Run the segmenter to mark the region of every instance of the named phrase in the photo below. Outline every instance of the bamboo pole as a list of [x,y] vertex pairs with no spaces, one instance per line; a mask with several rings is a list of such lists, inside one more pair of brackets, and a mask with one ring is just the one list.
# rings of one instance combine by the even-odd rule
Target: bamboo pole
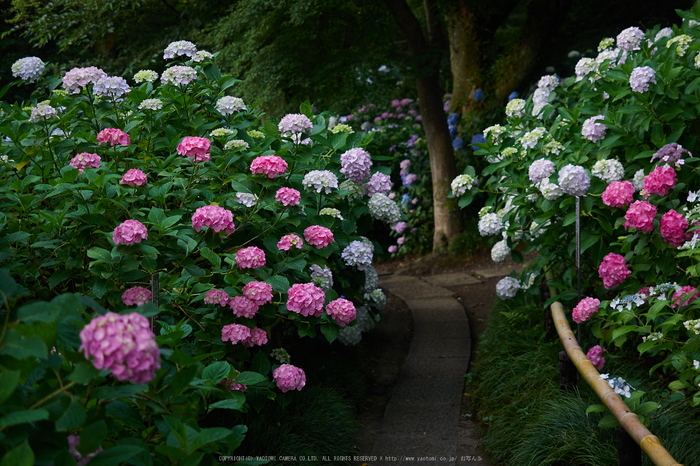
[[658,438],[649,431],[640,421],[636,414],[632,413],[617,393],[610,387],[606,381],[600,378],[597,370],[583,352],[570,328],[561,303],[555,301],[551,306],[551,311],[554,322],[561,341],[569,357],[583,378],[599,397],[625,430],[656,466],[683,466],[675,460],[662,445]]

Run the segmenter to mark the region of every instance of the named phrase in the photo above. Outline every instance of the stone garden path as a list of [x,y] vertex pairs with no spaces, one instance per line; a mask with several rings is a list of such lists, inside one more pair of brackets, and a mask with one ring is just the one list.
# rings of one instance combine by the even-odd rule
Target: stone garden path
[[478,437],[471,422],[461,418],[460,409],[466,372],[471,355],[470,325],[464,308],[454,293],[445,287],[466,286],[480,284],[486,279],[508,275],[511,268],[487,268],[466,272],[424,276],[420,278],[395,273],[380,275],[380,286],[403,300],[412,311],[414,322],[414,334],[409,353],[386,407],[380,431],[375,440],[367,466],[392,465],[439,466],[454,465],[489,465],[488,461],[478,448]]

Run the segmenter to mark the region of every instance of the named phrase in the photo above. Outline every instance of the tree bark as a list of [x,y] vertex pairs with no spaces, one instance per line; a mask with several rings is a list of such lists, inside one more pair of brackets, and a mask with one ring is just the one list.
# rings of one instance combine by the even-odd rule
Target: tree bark
[[443,34],[437,34],[433,13],[436,5],[430,0],[424,0],[425,9],[428,14],[430,41],[426,39],[420,23],[411,10],[405,0],[384,0],[406,38],[412,55],[419,69],[416,78],[416,85],[423,125],[425,131],[429,154],[433,188],[434,223],[433,252],[441,252],[447,249],[450,243],[461,231],[461,225],[454,204],[446,197],[449,193],[451,181],[457,176],[454,154],[442,102],[443,91],[440,85],[439,74],[440,61],[431,46],[439,46]]

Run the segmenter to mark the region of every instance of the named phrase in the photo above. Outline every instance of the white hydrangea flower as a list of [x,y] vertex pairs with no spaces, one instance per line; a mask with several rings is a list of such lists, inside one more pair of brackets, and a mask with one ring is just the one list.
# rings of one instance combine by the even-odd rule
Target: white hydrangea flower
[[160,99],[154,98],[152,99],[146,99],[142,101],[139,105],[138,109],[142,110],[146,109],[156,111],[154,110],[159,110],[163,108],[163,103]]
[[592,58],[585,57],[580,59],[575,67],[576,80],[577,82],[583,80],[587,76],[592,73],[594,74],[588,78],[592,82],[593,82],[601,77],[597,72],[599,64],[596,60]]
[[613,47],[616,41],[612,38],[605,38],[600,41],[600,42],[597,48],[597,51],[600,52]]
[[480,219],[478,223],[478,228],[481,236],[491,236],[500,233],[504,226],[501,218],[495,213],[485,213]]
[[486,138],[491,138],[492,145],[499,145],[502,141],[502,136],[507,130],[502,126],[497,124],[486,128],[483,133]]
[[210,136],[215,137],[225,137],[229,135],[233,134],[233,130],[232,130],[228,128],[218,128],[216,129],[215,129],[210,132]]
[[277,348],[272,350],[270,356],[275,359],[282,364],[289,364],[291,360],[291,358],[289,354],[285,349],[281,348]]
[[697,335],[699,335],[700,333],[700,319],[696,319],[692,320],[684,321],[684,325],[687,331],[692,332]]
[[609,184],[614,181],[618,181],[622,179],[624,175],[624,168],[622,163],[615,159],[605,159],[603,160],[598,160],[594,165],[592,169],[592,174]]
[[541,138],[542,138],[546,130],[542,127],[538,127],[531,131],[524,134],[518,141],[521,145],[525,148],[533,149]]
[[663,333],[661,332],[653,332],[648,335],[643,337],[643,342],[650,341],[657,341],[663,338]]
[[47,121],[53,119],[58,118],[58,114],[56,109],[49,105],[45,104],[41,104],[36,107],[32,108],[30,117],[28,121],[34,122]]
[[254,194],[248,193],[237,192],[236,195],[237,201],[243,205],[249,208],[255,206],[258,201],[258,196]]
[[13,77],[18,77],[23,80],[31,83],[36,82],[43,73],[45,69],[45,63],[40,58],[32,56],[19,59],[20,60],[15,61],[11,67]]
[[491,257],[494,262],[504,262],[509,256],[511,251],[507,244],[507,240],[504,239],[494,244],[491,251]]
[[210,60],[213,58],[213,54],[207,51],[203,50],[198,50],[192,58],[193,63],[194,62],[198,62],[198,63],[206,60]]
[[499,281],[496,286],[496,293],[499,298],[503,300],[510,299],[516,296],[518,290],[522,287],[520,281],[512,277],[505,277]]
[[560,82],[559,78],[555,75],[545,75],[547,76],[542,76],[538,82],[538,88],[543,89],[551,93],[558,85],[559,87]]
[[467,190],[471,190],[474,184],[474,179],[470,175],[466,174],[461,174],[456,177],[451,183],[452,192],[456,197],[463,195]]
[[302,181],[302,186],[306,189],[311,189],[319,194],[323,190],[327,195],[334,189],[338,189],[338,183],[337,176],[328,170],[312,170],[305,175]]
[[564,194],[562,190],[557,184],[550,182],[547,178],[538,183],[537,187],[540,191],[545,199],[552,201],[558,198]]
[[663,38],[671,38],[673,35],[673,29],[670,27],[664,27],[655,35],[654,42],[656,42]]
[[683,34],[676,37],[672,38],[667,42],[666,47],[669,48],[676,46],[676,55],[680,57],[684,56],[688,49],[692,40],[688,35]]
[[247,108],[244,102],[241,98],[237,97],[229,96],[224,96],[217,100],[215,106],[216,110],[224,116],[238,112],[245,111]]
[[245,141],[240,139],[234,139],[227,141],[224,146],[224,150],[234,150],[244,148],[242,149],[247,149],[249,148],[249,144]]
[[186,56],[190,58],[190,59],[194,58],[197,51],[195,44],[189,41],[182,40],[180,41],[176,41],[169,44],[164,51],[163,58],[167,60],[174,58],[177,56]]
[[542,148],[543,153],[546,155],[550,155],[552,154],[559,155],[565,148],[563,145],[555,140],[553,140],[546,143]]
[[549,90],[541,88],[537,88],[533,94],[533,109],[531,114],[541,119],[543,117],[540,114],[542,110],[549,102],[549,97],[551,93]]
[[134,76],[134,81],[137,83],[149,82],[153,83],[157,80],[159,76],[157,72],[152,70],[146,69],[145,70],[141,70],[137,72]]
[[318,213],[321,215],[326,215],[331,216],[337,218],[341,220],[345,220],[344,219],[339,209],[333,208],[322,208],[320,212]]
[[643,188],[643,184],[645,176],[644,171],[643,169],[639,169],[634,175],[632,182],[633,185],[635,189],[635,191],[641,191]]
[[529,228],[530,238],[534,239],[540,236],[546,232],[546,228],[551,224],[549,220],[541,224],[536,222],[535,223],[534,219]]
[[362,338],[362,330],[359,325],[347,325],[341,328],[337,340],[345,346],[355,346],[361,342]]
[[510,117],[521,118],[524,114],[523,110],[526,104],[525,100],[521,99],[512,99],[506,106],[506,115]]
[[378,275],[376,270],[373,266],[369,266],[364,270],[365,276],[365,282],[364,289],[367,291],[371,291],[375,290],[378,286]]

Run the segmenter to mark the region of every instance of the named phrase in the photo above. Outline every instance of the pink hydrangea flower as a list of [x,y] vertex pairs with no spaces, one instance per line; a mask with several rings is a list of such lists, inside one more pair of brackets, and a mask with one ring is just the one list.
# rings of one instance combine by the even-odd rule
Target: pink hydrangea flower
[[247,339],[241,342],[245,345],[251,347],[256,345],[261,346],[267,343],[268,339],[267,332],[260,328],[253,328],[251,331],[251,336]]
[[393,253],[397,252],[398,248],[397,245],[390,245],[387,249],[389,253],[393,254]]
[[646,201],[636,201],[630,205],[625,215],[626,221],[623,226],[626,228],[633,228],[644,233],[650,233],[653,228],[653,221],[657,212],[657,207]]
[[621,284],[631,273],[627,266],[626,262],[623,256],[615,253],[610,253],[605,256],[599,267],[599,275],[603,280],[604,286],[607,290],[613,288]]
[[278,128],[281,133],[286,136],[293,134],[297,134],[312,129],[313,125],[308,117],[302,114],[286,114],[280,121]]
[[83,173],[84,168],[99,168],[100,166],[101,158],[97,154],[91,153],[79,153],[70,160],[69,164],[73,167],[79,169],[79,173]]
[[252,281],[245,285],[242,290],[244,296],[259,306],[266,304],[271,302],[273,297],[272,292],[272,286],[264,282]]
[[222,341],[229,341],[234,345],[240,342],[244,342],[251,337],[251,330],[247,326],[240,324],[230,324],[222,327]]
[[632,183],[628,181],[612,181],[606,188],[602,196],[603,203],[610,207],[622,207],[628,205],[632,202],[635,189]]
[[281,187],[276,193],[275,197],[276,201],[281,203],[285,206],[295,206],[299,204],[301,197],[299,191],[295,189],[286,187]]
[[133,244],[141,242],[143,240],[148,238],[146,227],[140,222],[136,220],[127,220],[117,226],[113,232],[113,240],[115,244]]
[[182,141],[177,148],[177,153],[190,158],[194,158],[195,162],[209,161],[211,158],[210,154],[211,144],[209,139],[200,137],[184,137]]
[[278,387],[283,393],[292,390],[300,390],[305,386],[306,380],[305,374],[303,370],[295,366],[288,364],[284,364],[273,371],[273,377]]
[[111,146],[117,145],[117,144],[125,146],[130,144],[130,136],[119,129],[113,128],[108,128],[99,132],[97,136],[97,140],[99,145],[109,142]]
[[268,176],[268,178],[274,178],[274,176],[284,174],[288,166],[287,162],[279,156],[271,155],[256,157],[251,164],[250,169],[253,174],[263,174]]
[[670,190],[674,188],[676,183],[676,177],[675,170],[668,165],[666,165],[657,167],[648,175],[644,178],[643,189],[648,194],[657,194],[664,196],[670,192]]
[[213,231],[218,232],[222,230],[228,235],[235,231],[235,226],[233,222],[233,216],[232,212],[219,206],[213,205],[198,207],[192,217],[192,225],[197,232],[201,231],[202,227],[206,226],[210,227]]
[[326,307],[327,314],[336,321],[342,328],[357,318],[356,317],[356,310],[354,304],[350,301],[343,298],[339,298],[329,303]]
[[333,235],[330,229],[321,226],[315,225],[307,227],[304,231],[304,236],[306,240],[310,245],[315,246],[319,249],[324,248],[334,241]]
[[597,370],[601,370],[604,366],[605,360],[602,355],[606,350],[601,347],[600,345],[596,345],[589,350],[586,356],[591,362]]
[[[673,294],[671,299],[672,303],[672,308],[677,308],[681,306],[686,306],[688,305],[700,297],[700,293],[695,287],[691,286],[684,286]],[[682,299],[678,299],[682,297]]]
[[132,306],[132,305],[141,306],[147,302],[151,301],[152,295],[151,291],[143,287],[137,286],[125,290],[121,297],[125,305]]
[[246,268],[257,268],[265,265],[266,261],[264,252],[258,247],[253,246],[241,249],[236,253],[236,261],[239,269]]
[[599,310],[600,301],[595,298],[587,297],[582,299],[572,311],[572,315],[574,322],[579,323],[586,321],[594,314]]
[[683,216],[672,209],[663,215],[661,219],[660,232],[663,239],[675,247],[679,247],[686,241],[692,238],[693,234],[687,232],[689,225],[688,221]]
[[289,311],[297,313],[303,316],[310,316],[317,317],[322,314],[325,299],[325,295],[323,291],[312,283],[307,283],[303,284],[293,284],[288,291],[289,297],[287,303],[287,307]]
[[253,318],[258,311],[260,307],[253,301],[244,296],[235,296],[229,299],[228,305],[232,310],[234,315],[239,316],[237,317]]
[[227,390],[232,391],[236,390],[237,391],[245,392],[247,388],[247,386],[243,384],[235,383],[236,382],[229,379],[224,379],[219,382],[219,383],[224,386]]
[[277,246],[279,250],[289,251],[292,247],[296,246],[297,249],[301,249],[303,245],[303,240],[298,236],[294,234],[289,234],[282,237],[278,242]]
[[80,331],[81,346],[79,350],[84,352],[86,359],[92,358],[92,363],[97,370],[110,369],[114,377],[121,381],[127,381],[137,384],[149,383],[155,376],[155,371],[160,368],[160,352],[155,340],[155,334],[151,331],[149,320],[138,313],[121,315],[111,312],[95,318]]
[[207,304],[217,304],[223,307],[227,305],[230,300],[229,295],[224,291],[216,289],[211,289],[205,294],[204,301]]
[[147,182],[147,178],[146,174],[142,171],[138,169],[129,169],[123,176],[120,183],[132,186],[144,186]]
[[408,226],[409,225],[405,222],[398,222],[391,228],[395,231],[400,234],[404,232]]

